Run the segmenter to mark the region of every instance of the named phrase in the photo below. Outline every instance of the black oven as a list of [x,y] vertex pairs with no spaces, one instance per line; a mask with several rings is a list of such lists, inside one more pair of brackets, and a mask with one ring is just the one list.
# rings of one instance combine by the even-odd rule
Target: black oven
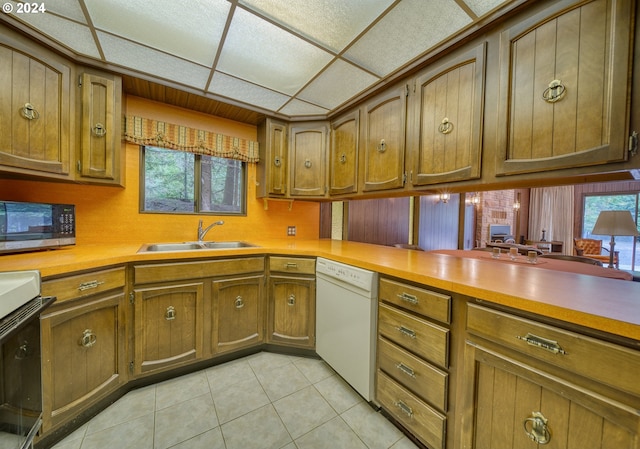
[[1,449],[23,449],[32,447],[33,440],[41,425],[42,411],[41,351],[40,315],[45,308],[55,301],[55,297],[41,297],[40,292],[40,277],[37,271],[0,273],[0,443]]

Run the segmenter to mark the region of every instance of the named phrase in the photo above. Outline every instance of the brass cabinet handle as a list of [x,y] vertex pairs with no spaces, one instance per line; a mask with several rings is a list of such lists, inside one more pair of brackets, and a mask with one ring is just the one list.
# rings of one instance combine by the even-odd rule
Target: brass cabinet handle
[[413,411],[411,407],[410,407],[401,400],[394,402],[395,407],[396,406],[411,419],[413,416]]
[[404,335],[410,337],[410,338],[415,339],[417,335],[416,336],[416,332],[404,326],[400,326],[395,328]]
[[244,303],[242,296],[237,296],[235,300],[235,307],[236,309],[240,309],[244,307],[245,304]]
[[92,280],[93,281],[84,282],[79,285],[78,290],[83,291],[96,288],[105,283],[104,281]]
[[106,129],[104,125],[100,123],[96,123],[96,125],[92,128],[93,134],[97,137],[104,137],[106,134]]
[[297,263],[293,262],[288,262],[284,264],[284,268],[289,269],[297,269]]
[[311,168],[312,166],[312,162],[311,160],[307,158],[304,163],[305,168]]
[[339,160],[342,164],[346,163],[347,157],[346,159],[346,154],[343,152],[340,156]]
[[23,360],[30,356],[32,353],[32,348],[30,345],[28,341],[24,341],[21,345],[17,347],[14,353],[14,358],[17,360]]
[[276,156],[274,159],[274,164],[276,167],[280,167],[282,163],[281,160],[279,156]]
[[543,91],[542,97],[545,101],[549,103],[553,103],[558,101],[563,98],[566,92],[566,88],[561,80],[555,79],[549,83],[548,88]]
[[386,143],[384,139],[381,139],[380,143],[376,146],[377,151],[381,153],[385,152],[387,147]]
[[453,125],[449,120],[447,117],[443,118],[443,119],[438,127],[438,131],[443,134],[447,134],[451,133],[453,129]]
[[170,321],[175,319],[176,317],[176,312],[174,307],[172,306],[168,306],[165,313],[165,320]]
[[403,292],[403,293],[396,295],[402,300],[408,302],[413,305],[417,305],[419,303],[418,298],[414,295],[413,295]]
[[552,340],[537,336],[530,333],[527,333],[524,337],[520,336],[515,337],[524,341],[528,344],[548,351],[556,354],[567,355],[566,351],[561,347],[557,341]]
[[83,333],[78,342],[79,345],[85,347],[85,348],[89,348],[95,345],[97,341],[97,336],[93,332],[91,329],[85,329]]
[[399,362],[396,366],[397,370],[398,369],[405,374],[413,378],[416,378],[415,372],[413,369],[406,365],[401,362]]
[[33,105],[29,103],[25,103],[22,108],[21,107],[20,113],[22,117],[28,120],[31,120],[38,119],[40,115]]
[[287,300],[288,307],[289,306],[294,306],[296,301],[295,295],[294,294],[290,294]]
[[551,436],[547,423],[548,421],[541,412],[532,412],[532,416],[524,420],[523,424],[525,432],[529,438],[538,444],[543,445],[549,443]]

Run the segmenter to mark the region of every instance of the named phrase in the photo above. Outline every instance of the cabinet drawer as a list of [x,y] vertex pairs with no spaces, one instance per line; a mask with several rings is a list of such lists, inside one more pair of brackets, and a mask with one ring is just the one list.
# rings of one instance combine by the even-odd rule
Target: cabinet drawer
[[134,266],[134,280],[135,284],[194,279],[217,276],[232,275],[264,271],[264,257],[244,257],[246,258],[212,260],[193,262],[169,263],[141,265]]
[[445,417],[388,377],[382,371],[378,370],[377,375],[377,398],[381,405],[396,419],[429,447],[434,449],[443,448],[446,422]]
[[46,281],[42,285],[42,294],[45,296],[56,296],[58,302],[84,297],[124,286],[126,277],[124,267],[116,268],[98,271]]
[[448,367],[448,350],[449,330],[408,314],[398,309],[393,308],[384,304],[379,304],[379,334],[401,346],[409,351],[442,367]]
[[427,402],[435,406],[442,411],[446,411],[448,374],[441,370],[418,358],[389,341],[381,337],[378,340],[378,367],[403,386],[408,389]]
[[383,301],[391,303],[403,308],[434,319],[444,323],[450,323],[450,310],[451,296],[442,294],[386,279],[380,279],[379,298]]
[[590,337],[483,307],[473,304],[469,304],[467,316],[467,330],[471,333],[501,344],[536,359],[544,361],[566,370],[634,394],[640,394],[640,384],[637,379],[640,368],[640,352]]
[[308,258],[286,257],[273,256],[269,258],[269,268],[271,272],[277,271],[278,272],[283,272],[301,274],[315,274],[315,258]]

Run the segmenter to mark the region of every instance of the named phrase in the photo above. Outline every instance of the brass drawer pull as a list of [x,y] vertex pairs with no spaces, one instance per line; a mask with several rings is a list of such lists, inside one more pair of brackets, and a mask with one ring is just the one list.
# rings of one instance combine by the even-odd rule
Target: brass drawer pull
[[83,291],[96,288],[105,283],[104,281],[92,280],[93,281],[84,282],[79,285],[78,290]]
[[81,337],[78,342],[79,345],[84,347],[87,348],[91,347],[95,345],[97,341],[97,337],[93,332],[91,329],[85,329]]
[[563,98],[566,92],[566,88],[561,80],[555,79],[549,83],[548,88],[544,90],[542,96],[544,100],[549,103],[553,103],[558,101]]
[[416,332],[404,326],[400,326],[395,328],[404,335],[414,339],[416,338]]
[[285,269],[297,269],[297,263],[292,262],[288,262],[284,264]]
[[165,313],[165,320],[169,321],[177,319],[176,318],[176,312],[174,307],[172,306],[168,306]]
[[342,164],[346,163],[347,159],[346,154],[343,152],[340,156],[339,160]]
[[414,370],[401,362],[399,362],[396,366],[397,370],[398,369],[405,374],[415,379],[416,377]]
[[548,351],[556,354],[567,355],[566,351],[555,341],[534,335],[528,332],[524,337],[520,336],[515,337],[524,341],[528,344]]
[[383,153],[386,151],[387,147],[387,145],[384,139],[381,139],[379,144],[376,147],[377,151],[381,153]]
[[93,134],[97,137],[104,137],[106,134],[106,130],[105,126],[101,123],[96,123],[96,125],[92,128]]
[[438,127],[438,131],[443,134],[447,134],[451,133],[453,129],[453,125],[446,116],[441,122],[441,123]]
[[524,429],[528,437],[536,443],[542,445],[549,443],[551,436],[547,423],[547,419],[543,416],[541,412],[532,412],[532,417],[526,418],[523,423]]
[[418,298],[414,295],[412,295],[404,292],[397,295],[401,300],[411,303],[412,305],[416,305],[419,303]]
[[244,303],[242,296],[237,296],[235,300],[235,307],[236,309],[240,309],[244,307],[245,304]]
[[307,158],[304,163],[305,168],[311,168],[312,166],[312,162],[311,160]]
[[276,156],[274,159],[274,164],[276,167],[280,167],[282,164],[281,160],[279,156]]
[[413,411],[411,407],[410,407],[401,400],[397,400],[394,404],[395,405],[404,413],[410,418],[413,418]]
[[289,306],[295,306],[296,299],[294,294],[290,294],[287,300],[288,307]]
[[38,119],[40,115],[38,111],[35,109],[33,105],[29,103],[25,103],[21,110],[20,111],[21,116],[27,120],[31,120]]

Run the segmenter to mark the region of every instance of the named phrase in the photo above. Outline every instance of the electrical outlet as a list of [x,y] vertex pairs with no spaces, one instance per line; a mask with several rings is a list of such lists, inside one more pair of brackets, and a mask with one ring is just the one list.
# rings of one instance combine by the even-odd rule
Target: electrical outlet
[[295,236],[296,234],[296,226],[288,226],[287,229],[287,235],[290,236]]

